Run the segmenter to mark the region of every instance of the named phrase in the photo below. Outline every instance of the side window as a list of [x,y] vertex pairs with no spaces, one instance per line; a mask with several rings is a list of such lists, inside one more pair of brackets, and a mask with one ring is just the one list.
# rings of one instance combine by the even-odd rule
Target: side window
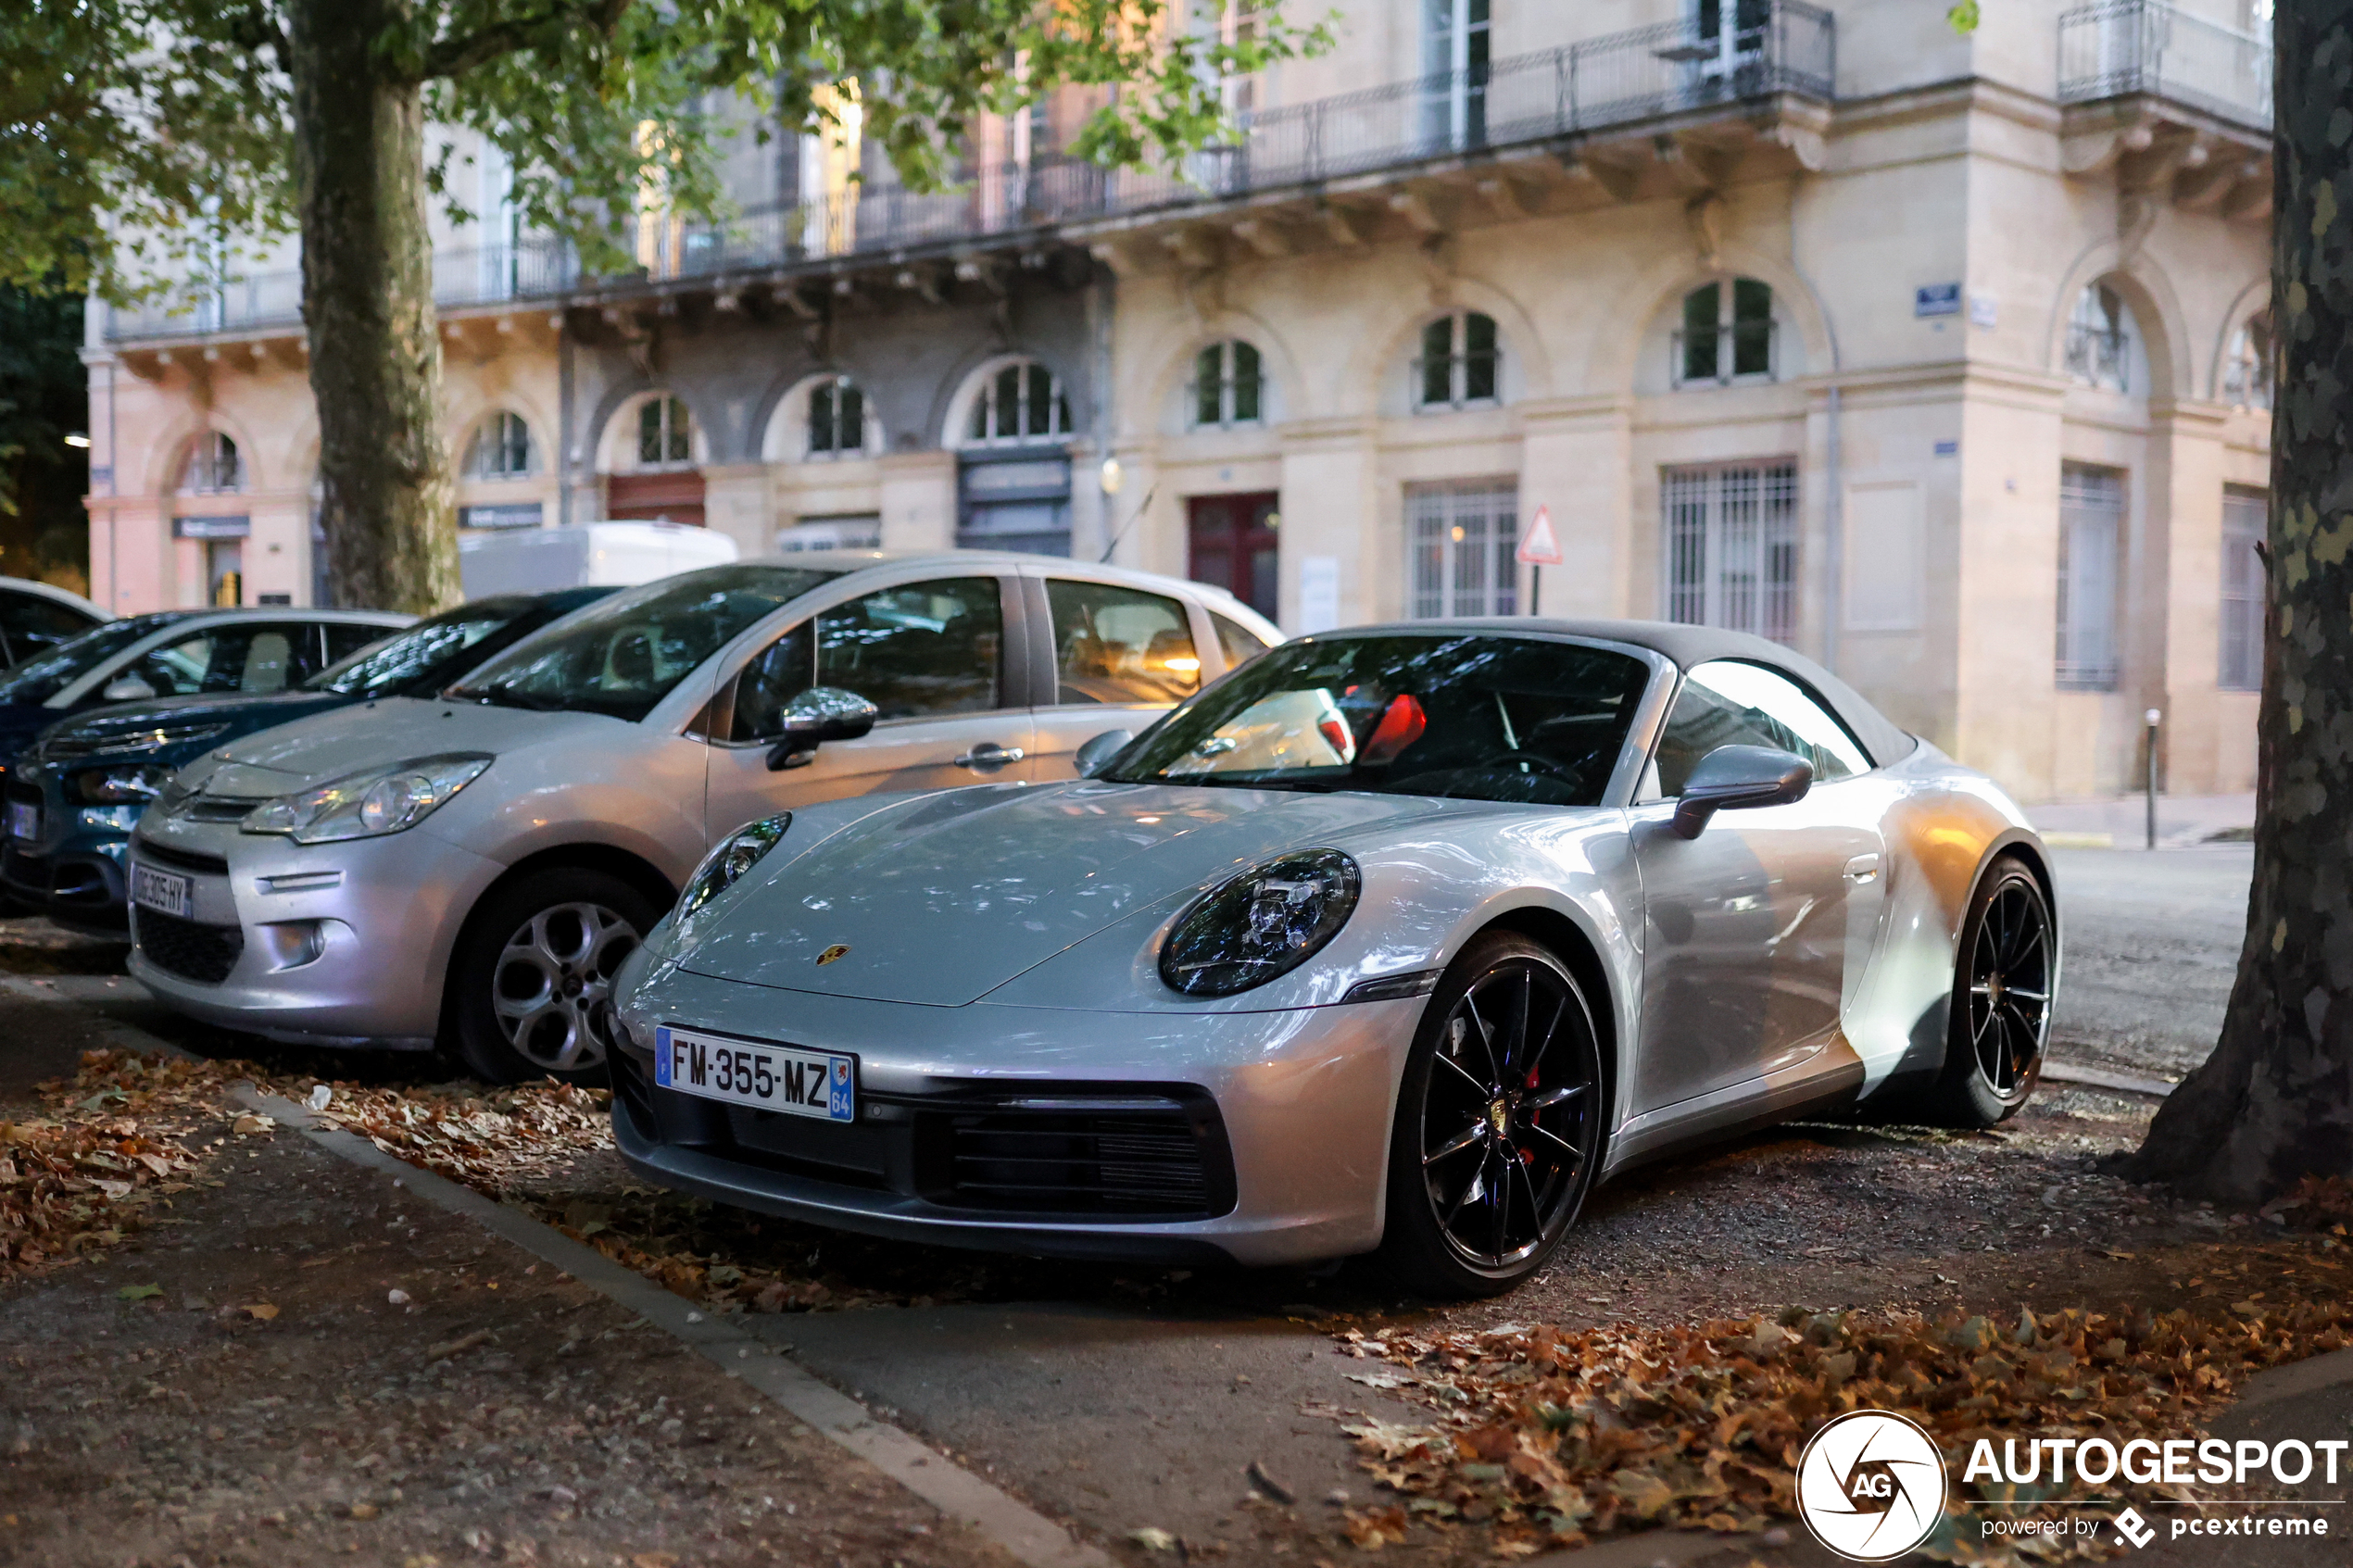
[[8,655],[15,663],[37,657],[58,644],[78,635],[96,622],[66,606],[34,595],[12,593],[0,597],[0,630],[5,630]]
[[730,738],[738,741],[771,740],[782,735],[781,711],[791,699],[813,684],[813,626],[805,622],[789,630],[748,665],[737,681]]
[[1255,634],[1233,621],[1212,611],[1211,617],[1217,639],[1228,671],[1239,668],[1265,652],[1269,646]]
[[339,662],[362,649],[393,634],[390,629],[362,624],[330,622],[323,625],[327,662],[331,664]]
[[1655,762],[1660,795],[1679,797],[1693,767],[1708,753],[1728,744],[1768,746],[1794,753],[1812,763],[1817,783],[1824,783],[1869,771],[1870,762],[1847,730],[1796,683],[1760,665],[1736,660],[1719,660],[1701,665],[1689,672],[1660,739]]
[[849,690],[875,703],[884,720],[988,711],[1002,706],[1000,696],[1003,632],[1000,586],[993,576],[941,580],[886,589],[821,614],[815,621],[812,684]]
[[1057,652],[1057,702],[1061,704],[1174,704],[1199,688],[1201,666],[1185,606],[1176,599],[1114,585],[1051,579],[1047,585]]
[[318,667],[315,634],[308,625],[263,625],[214,628],[151,651],[120,674],[141,677],[159,696],[225,693],[262,694],[282,691],[314,673]]

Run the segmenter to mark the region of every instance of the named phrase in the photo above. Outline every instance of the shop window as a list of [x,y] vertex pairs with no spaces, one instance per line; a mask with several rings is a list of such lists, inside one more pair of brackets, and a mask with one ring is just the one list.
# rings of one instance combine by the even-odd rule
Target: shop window
[[1672,338],[1673,383],[1679,386],[1771,380],[1777,375],[1777,333],[1770,286],[1754,279],[1739,278],[1707,282],[1687,293],[1682,303],[1680,326]]
[[2056,679],[2061,690],[2114,690],[2118,678],[2120,566],[2125,495],[2122,472],[2070,463],[2063,468],[2058,551]]
[[1666,620],[1751,633],[1787,645],[1795,639],[1797,590],[1796,470],[1793,461],[1665,470],[1662,474]]
[[1479,312],[1463,312],[1429,321],[1422,331],[1420,353],[1413,364],[1415,405],[1425,411],[1497,402],[1501,382],[1501,356],[1497,326],[1492,318]]
[[1410,486],[1407,492],[1410,612],[1415,619],[1506,617],[1518,614],[1516,550],[1518,542],[1516,488],[1513,482],[1472,482]]

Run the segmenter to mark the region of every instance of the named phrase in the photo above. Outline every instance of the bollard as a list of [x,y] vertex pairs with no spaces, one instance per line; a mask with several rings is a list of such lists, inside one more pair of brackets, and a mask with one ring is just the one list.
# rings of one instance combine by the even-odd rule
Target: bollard
[[2145,713],[2146,758],[2145,771],[2145,842],[2148,850],[2157,848],[2158,826],[2158,749],[2161,710],[2151,707]]

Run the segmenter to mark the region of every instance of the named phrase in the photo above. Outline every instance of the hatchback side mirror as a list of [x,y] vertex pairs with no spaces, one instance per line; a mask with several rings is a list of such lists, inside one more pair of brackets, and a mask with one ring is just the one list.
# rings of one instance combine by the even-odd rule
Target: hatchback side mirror
[[875,705],[853,693],[837,688],[813,687],[792,698],[780,716],[783,734],[766,755],[770,771],[782,771],[807,765],[824,742],[862,738],[872,731],[880,714]]
[[1120,729],[1101,733],[1082,744],[1072,757],[1076,772],[1082,778],[1090,778],[1101,771],[1117,754],[1132,742],[1134,736],[1130,731]]
[[1696,838],[1718,810],[1793,803],[1807,795],[1814,775],[1811,763],[1794,754],[1773,747],[1733,745],[1712,750],[1692,768],[1671,820],[1672,830],[1686,839]]
[[152,684],[141,676],[133,673],[118,676],[106,686],[102,693],[103,699],[109,702],[146,700],[157,696]]

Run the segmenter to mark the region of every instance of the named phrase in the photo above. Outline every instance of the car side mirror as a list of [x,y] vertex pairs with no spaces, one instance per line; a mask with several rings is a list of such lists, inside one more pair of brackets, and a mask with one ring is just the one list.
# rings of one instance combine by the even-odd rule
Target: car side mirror
[[837,688],[812,687],[793,698],[780,714],[782,734],[767,754],[769,771],[784,771],[808,764],[824,742],[862,738],[872,731],[880,714],[875,705],[856,694]]
[[1134,740],[1133,733],[1123,728],[1098,734],[1081,745],[1074,754],[1073,763],[1076,771],[1081,778],[1091,778],[1104,769],[1115,756]]
[[102,695],[104,700],[111,702],[146,700],[155,697],[157,694],[153,685],[143,677],[133,673],[118,676],[104,688]]
[[1802,799],[1809,791],[1814,773],[1811,763],[1794,754],[1773,747],[1734,745],[1712,750],[1692,768],[1671,820],[1672,830],[1686,839],[1696,838],[1717,811],[1790,803]]

